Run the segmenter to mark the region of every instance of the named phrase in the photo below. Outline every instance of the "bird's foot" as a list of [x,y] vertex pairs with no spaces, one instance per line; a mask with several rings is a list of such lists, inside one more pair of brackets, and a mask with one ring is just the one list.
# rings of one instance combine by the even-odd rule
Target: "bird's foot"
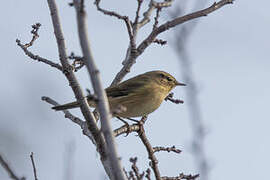
[[122,117],[116,116],[117,118],[118,119],[124,123],[126,125],[123,125],[127,127],[127,131],[125,137],[128,136],[131,131],[130,124],[129,126],[128,122],[121,118]]

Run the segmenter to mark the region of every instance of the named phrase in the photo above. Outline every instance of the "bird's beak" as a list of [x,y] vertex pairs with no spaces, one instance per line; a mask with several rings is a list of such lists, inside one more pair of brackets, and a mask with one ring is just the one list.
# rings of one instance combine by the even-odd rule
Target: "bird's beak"
[[175,84],[177,86],[186,86],[186,84],[178,82],[177,80]]

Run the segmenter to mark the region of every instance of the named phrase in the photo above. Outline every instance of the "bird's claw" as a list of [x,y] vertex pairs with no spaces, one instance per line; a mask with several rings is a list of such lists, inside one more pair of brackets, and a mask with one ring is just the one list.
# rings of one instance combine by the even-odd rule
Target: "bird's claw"
[[127,131],[125,137],[127,137],[131,131],[130,126],[125,120],[119,117],[116,117],[126,125],[123,125],[127,127]]

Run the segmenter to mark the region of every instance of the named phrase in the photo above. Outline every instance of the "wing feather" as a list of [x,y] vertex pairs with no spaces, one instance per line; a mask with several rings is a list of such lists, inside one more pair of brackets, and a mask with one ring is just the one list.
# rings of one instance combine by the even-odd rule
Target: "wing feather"
[[138,90],[138,89],[143,88],[143,86],[147,85],[149,81],[149,78],[142,75],[139,75],[139,76],[132,78],[121,83],[117,85],[110,87],[107,88],[106,91],[108,97],[118,97],[127,96],[132,94]]

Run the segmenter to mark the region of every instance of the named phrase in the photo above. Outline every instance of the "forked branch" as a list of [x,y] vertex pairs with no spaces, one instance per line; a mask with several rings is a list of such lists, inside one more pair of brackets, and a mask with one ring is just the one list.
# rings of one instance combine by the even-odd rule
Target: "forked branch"
[[35,23],[37,24],[32,25],[32,31],[31,29],[32,38],[29,43],[22,44],[20,40],[18,39],[16,39],[16,42],[18,46],[22,49],[27,56],[34,60],[36,60],[40,62],[42,62],[51,66],[61,71],[63,70],[62,66],[56,63],[52,62],[52,61],[34,54],[30,51],[27,49],[32,46],[33,46],[34,43],[38,38],[39,37],[38,32],[41,25],[40,23]]
[[[172,28],[179,25],[191,20],[208,15],[209,14],[228,4],[232,4],[234,0],[221,0],[221,1],[213,3],[214,4],[209,7],[180,17],[178,17],[161,25],[155,28],[154,27],[152,32],[140,43],[136,49],[136,53],[132,56],[125,56],[128,58],[123,61],[125,62],[123,66],[116,76],[112,83],[112,85],[119,83],[130,70],[133,65],[138,57],[144,52],[147,47],[154,42],[158,42],[157,41],[156,39],[159,34]],[[144,13],[144,17],[142,21],[141,20],[138,26],[140,27],[144,25],[148,22],[150,21],[150,16],[152,12],[156,7],[151,4],[155,1],[150,1],[149,7],[147,11]],[[170,1],[165,1],[168,2]]]

